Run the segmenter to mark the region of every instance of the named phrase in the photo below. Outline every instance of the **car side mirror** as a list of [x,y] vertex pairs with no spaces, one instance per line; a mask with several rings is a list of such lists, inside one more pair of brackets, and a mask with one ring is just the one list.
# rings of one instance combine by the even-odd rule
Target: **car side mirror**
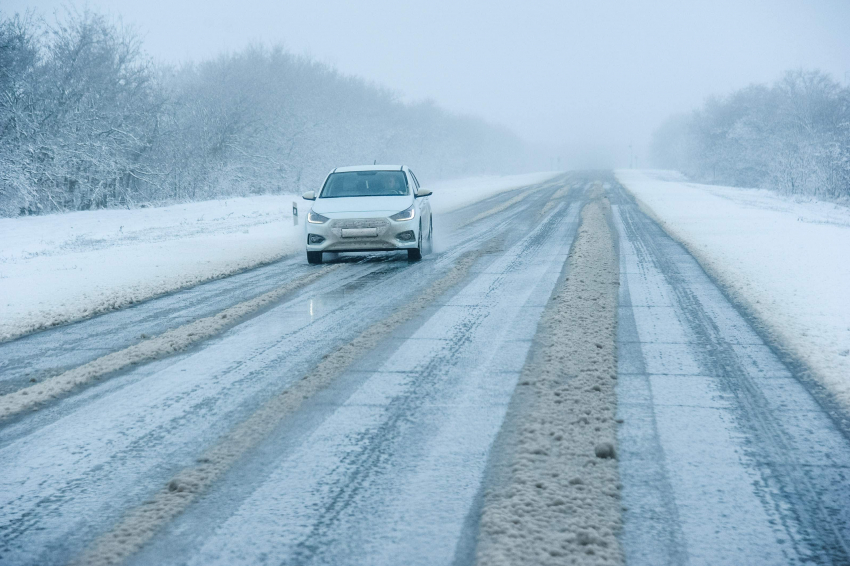
[[312,200],[310,201],[316,200],[316,196],[314,191],[308,191],[302,194],[302,198],[306,200]]
[[426,189],[418,189],[415,194],[415,198],[417,198],[426,197],[434,193],[430,190]]

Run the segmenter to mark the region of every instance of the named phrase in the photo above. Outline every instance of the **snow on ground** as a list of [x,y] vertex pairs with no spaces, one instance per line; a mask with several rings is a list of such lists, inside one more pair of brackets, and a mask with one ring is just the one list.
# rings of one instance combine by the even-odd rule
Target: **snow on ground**
[[661,222],[665,229],[685,245],[716,278],[766,326],[776,339],[812,369],[815,375],[846,407],[850,407],[850,244],[850,209],[830,203],[797,200],[759,189],[744,189],[688,183],[675,173],[650,171],[618,170],[617,177]]
[[0,220],[0,341],[41,328],[83,318],[275,260],[296,250],[300,240],[301,228],[294,226],[291,212],[293,197],[289,195],[236,198],[131,210],[99,210]]
[[[293,223],[292,203],[296,202],[303,218],[310,203],[292,195],[264,195],[129,210],[100,210],[30,217],[0,219],[0,340],[6,340],[43,328],[88,317],[276,260],[286,255],[301,252],[303,227]],[[428,186],[435,192],[431,199],[436,213],[453,210],[510,189],[547,180],[557,173],[536,173],[523,175],[478,177],[443,182]]]

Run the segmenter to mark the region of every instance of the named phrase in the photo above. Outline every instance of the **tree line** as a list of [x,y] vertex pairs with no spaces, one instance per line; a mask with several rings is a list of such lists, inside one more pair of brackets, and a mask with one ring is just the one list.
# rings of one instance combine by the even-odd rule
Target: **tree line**
[[429,102],[404,104],[395,93],[280,48],[250,47],[200,63],[172,66],[155,63],[144,51],[137,34],[99,13],[71,11],[50,26],[34,14],[0,15],[0,215],[7,216],[267,193],[293,193],[315,187],[329,170],[338,165],[370,163],[408,163],[426,180],[478,173],[507,173],[523,168],[526,157],[524,144],[511,132],[473,117],[452,114]]
[[651,146],[651,159],[656,166],[680,171],[695,180],[735,186],[768,188],[792,195],[806,195],[829,200],[850,199],[850,88],[843,86],[825,73],[814,70],[793,70],[771,85],[756,84],[722,97],[712,97],[699,109],[689,114],[672,117],[655,132]]

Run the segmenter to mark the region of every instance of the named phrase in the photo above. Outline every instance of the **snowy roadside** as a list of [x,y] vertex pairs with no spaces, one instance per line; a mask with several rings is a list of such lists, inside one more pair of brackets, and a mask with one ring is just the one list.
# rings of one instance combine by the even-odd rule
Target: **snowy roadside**
[[[0,219],[0,342],[41,329],[86,318],[268,263],[301,251],[302,226],[293,224],[292,203],[296,202],[303,218],[310,204],[295,195],[267,195],[253,197],[235,198],[130,210],[100,210],[32,217]],[[479,177],[442,182],[428,186],[435,191],[432,200],[435,211],[446,212],[519,186],[542,182],[557,173],[536,173],[524,175]]]
[[814,375],[846,408],[850,409],[850,293],[850,264],[847,260],[850,247],[850,209],[835,204],[813,201],[799,201],[764,190],[731,188],[688,183],[672,172],[619,170],[616,177],[660,222],[665,229],[688,248],[706,269],[730,291],[738,302],[755,315],[773,337],[810,368]]
[[88,317],[276,260],[296,249],[301,228],[293,226],[291,210],[292,196],[257,196],[130,210],[102,210],[0,220],[0,341],[43,328]]

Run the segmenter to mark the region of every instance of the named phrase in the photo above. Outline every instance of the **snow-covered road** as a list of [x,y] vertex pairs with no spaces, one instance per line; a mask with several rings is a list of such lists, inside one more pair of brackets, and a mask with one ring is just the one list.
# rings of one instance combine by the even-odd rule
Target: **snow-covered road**
[[[212,536],[193,540],[203,544],[205,560],[219,551],[225,564],[232,552],[296,550],[302,537],[281,518],[279,531],[263,517],[275,509],[262,493],[281,489],[274,480],[293,466],[304,482],[301,493],[293,481],[291,497],[304,499],[304,511],[293,510],[292,520],[310,510],[316,523],[328,521],[320,509],[352,488],[351,475],[366,477],[371,457],[390,457],[393,450],[420,452],[395,456],[408,463],[408,470],[436,478],[441,465],[467,473],[465,496],[431,485],[448,497],[444,529],[459,527],[477,489],[488,452],[535,330],[536,320],[559,275],[576,226],[577,204],[569,208],[562,196],[541,224],[539,214],[562,182],[525,189],[528,197],[511,209],[466,226],[468,219],[498,207],[514,193],[481,202],[473,208],[445,216],[435,229],[458,236],[459,245],[412,265],[398,255],[344,256],[343,268],[310,284],[216,338],[186,352],[116,375],[34,413],[17,416],[0,429],[0,459],[3,463],[0,539],[3,559],[18,563],[57,563],[77,557],[182,470],[190,467],[276,396],[284,395],[319,361],[384,322],[448,276],[455,277],[441,294],[381,339],[370,354],[350,368],[341,364],[332,384],[249,449],[202,498],[159,534],[145,552],[173,546],[171,528],[187,528],[199,534],[245,512],[286,538],[271,536],[264,545],[235,547],[240,538]],[[0,345],[0,354],[9,361],[2,375],[5,391],[17,391],[72,366],[137,342],[142,334],[154,335],[258,295],[313,268],[298,260],[285,261],[72,325],[53,329]],[[461,434],[471,421],[470,455],[440,435]],[[471,412],[492,374],[500,379],[489,403]],[[246,501],[209,510],[220,493],[233,498],[235,489]],[[357,446],[366,460],[347,471]],[[446,464],[438,450],[453,452],[461,461]],[[376,502],[367,497],[358,513],[369,515]],[[264,511],[248,497],[253,491],[270,506]],[[454,544],[447,540],[436,556],[453,552]],[[421,481],[398,472],[392,482]],[[418,465],[427,456],[435,468],[429,472]],[[409,427],[413,419],[442,426]],[[397,509],[404,512],[407,498],[400,493]],[[279,453],[272,447],[283,442],[291,448]],[[454,269],[468,255],[466,272]],[[396,438],[406,430],[416,431],[413,438]],[[466,471],[466,456],[478,463]],[[185,540],[189,557],[197,550]],[[145,517],[134,531],[151,524]],[[243,475],[244,466],[261,468]],[[378,480],[387,473],[375,467]]]
[[[536,447],[522,466],[524,478],[547,495],[492,508],[488,534],[535,532],[546,551],[524,555],[535,563],[615,563],[623,554],[628,564],[842,564],[850,559],[850,442],[846,432],[778,357],[684,249],[646,217],[611,175],[571,174],[512,190],[435,217],[437,252],[410,264],[402,254],[342,255],[327,266],[308,266],[301,255],[66,326],[0,344],[0,395],[22,399],[35,380],[37,386],[106,354],[126,351],[164,332],[178,332],[201,318],[215,318],[276,291],[281,293],[272,303],[258,303],[218,333],[187,342],[187,350],[95,376],[34,410],[23,408],[0,422],[0,564],[472,564],[480,538],[479,519],[492,503],[485,494],[515,491],[494,468],[513,469],[516,452],[490,450],[506,427],[518,429]],[[589,348],[557,349],[558,327],[538,325],[557,303],[600,298],[581,285],[567,286],[572,255],[585,203],[596,202],[596,230],[610,210],[608,239],[619,240],[620,301],[609,300],[610,320],[594,320],[597,329],[609,329],[611,346],[599,343],[604,332],[584,338],[580,332],[562,333]],[[547,372],[557,398],[546,410],[564,407],[571,429],[562,436],[548,428],[561,422],[537,410],[534,403],[517,403],[519,378],[532,381],[529,352],[538,352],[536,363],[558,363],[558,352],[592,352],[574,370]],[[564,445],[614,428],[601,409],[568,389],[582,382],[582,395],[597,395],[593,380],[616,378],[619,446],[594,455],[594,442]],[[607,516],[606,530],[622,525],[618,541],[595,535],[594,496],[621,502],[622,522]],[[548,505],[547,520],[563,514],[563,525],[508,529],[508,523],[535,520],[535,505]],[[608,359],[613,369],[613,325],[618,325],[619,370],[593,375],[592,366]],[[517,552],[490,544],[486,563]],[[571,475],[558,479],[559,457],[570,457]],[[616,285],[613,258],[605,284]],[[593,273],[592,257],[576,273]]]
[[731,303],[690,254],[641,211],[622,189],[613,191],[614,219],[620,238],[620,278],[618,415],[624,420],[619,432],[620,466],[625,512],[622,540],[628,564],[849,564],[850,552],[850,438],[834,421],[755,330],[751,322]]

